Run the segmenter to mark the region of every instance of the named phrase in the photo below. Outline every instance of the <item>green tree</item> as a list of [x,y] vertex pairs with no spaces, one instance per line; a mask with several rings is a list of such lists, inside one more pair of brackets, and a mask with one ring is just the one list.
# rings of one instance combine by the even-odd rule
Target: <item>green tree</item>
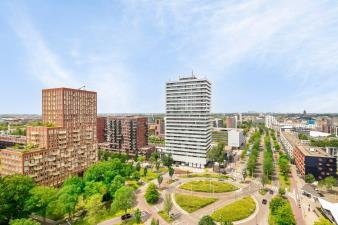
[[139,171],[134,171],[132,175],[132,179],[136,181],[139,181],[141,176]]
[[162,157],[162,164],[168,168],[169,168],[173,165],[174,161],[171,154],[164,154]]
[[31,194],[30,198],[26,201],[25,206],[28,210],[29,211],[36,212],[42,216],[43,216],[45,222],[48,207],[51,202],[55,200],[57,191],[53,188],[45,186],[36,186],[30,190],[30,194]]
[[141,169],[141,167],[140,162],[137,162],[135,168],[136,171],[140,171]]
[[210,216],[206,215],[207,216],[203,216],[200,220],[198,224],[199,225],[216,225],[216,224]]
[[305,177],[305,182],[307,183],[311,183],[315,182],[315,176],[314,178],[313,174],[306,174]]
[[151,204],[155,204],[159,199],[160,194],[159,193],[155,184],[154,183],[150,183],[147,188],[146,190],[145,197],[146,201]]
[[68,218],[72,221],[73,215],[75,211],[75,208],[77,204],[80,193],[77,192],[78,187],[75,185],[64,185],[59,191],[57,195],[57,196],[59,203],[58,205],[62,205],[63,209],[64,212],[68,214]]
[[327,177],[324,179],[324,183],[327,190],[332,190],[333,187],[337,185],[337,181],[335,177],[329,176],[331,177]]
[[272,198],[272,200],[270,202],[269,207],[271,211],[271,212],[274,216],[277,212],[278,208],[279,208],[286,204],[285,201],[285,199],[279,196],[277,197]]
[[159,220],[157,220],[153,218],[152,217],[151,224],[152,225],[159,225]]
[[20,175],[9,175],[11,176],[6,176],[1,180],[0,185],[0,223],[7,224],[10,220],[14,219],[21,218],[28,216],[30,212],[25,206],[26,201],[31,197],[31,192],[30,194],[31,189],[36,185],[31,178],[26,176]]
[[118,210],[124,210],[125,212],[126,213],[128,209],[132,208],[134,206],[136,199],[136,197],[134,191],[131,187],[124,186],[119,189],[116,192],[114,196],[114,200],[112,206],[113,209]]
[[156,168],[159,168],[160,163],[159,162],[160,156],[159,152],[153,152],[150,157],[150,162],[151,160],[152,164],[156,166]]
[[169,215],[170,211],[172,210],[173,204],[170,194],[167,193],[165,196],[163,206],[165,212]]
[[232,225],[234,224],[230,221],[224,221],[222,225]]
[[293,215],[292,210],[289,204],[286,204],[279,208],[278,209],[276,214],[276,218],[275,220],[276,224],[281,225],[296,225],[295,219]]
[[107,186],[102,182],[86,182],[85,184],[84,191],[84,195],[87,197],[97,194],[105,195],[107,192]]
[[320,217],[319,220],[318,219],[315,223],[314,221],[314,225],[334,225],[334,224],[330,222],[330,221],[323,217]]
[[160,161],[159,160],[155,162],[155,165],[156,171],[159,171],[160,165]]
[[171,181],[174,174],[175,170],[171,167],[168,168],[168,173],[170,177]]
[[11,220],[9,224],[10,225],[40,225],[40,223],[35,221],[30,218],[27,219],[25,218],[23,219],[19,219]]
[[125,179],[120,175],[116,175],[114,179],[109,188],[109,192],[112,197],[114,196],[116,191],[122,187],[123,187],[125,183]]
[[163,177],[160,173],[157,177],[157,179],[159,187],[160,187],[161,184],[163,180]]
[[101,212],[105,210],[105,208],[102,203],[102,194],[101,194],[98,193],[91,196],[87,199],[84,207],[87,213],[86,215],[86,219],[89,224],[96,224],[97,222],[97,214],[98,216]]
[[134,214],[135,221],[137,224],[141,223],[141,212],[139,208],[137,208]]
[[145,177],[147,176],[148,168],[146,167],[144,167],[143,174],[144,178]]
[[280,196],[284,196],[286,193],[285,189],[280,187],[278,190]]
[[210,161],[215,162],[221,163],[224,162],[224,145],[225,147],[224,143],[219,143],[218,145],[213,147],[212,149],[208,151],[207,156],[207,157]]

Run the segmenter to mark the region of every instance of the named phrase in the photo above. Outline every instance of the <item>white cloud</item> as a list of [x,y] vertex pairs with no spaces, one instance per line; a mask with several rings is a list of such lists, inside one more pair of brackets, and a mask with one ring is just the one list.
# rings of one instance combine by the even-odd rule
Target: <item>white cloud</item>
[[44,88],[57,87],[63,87],[78,88],[84,85],[89,89],[98,92],[98,112],[132,112],[133,91],[131,79],[129,73],[123,64],[116,61],[112,55],[104,54],[100,55],[93,53],[86,54],[79,44],[78,40],[72,40],[73,46],[69,52],[70,57],[75,61],[73,62],[81,67],[81,71],[78,71],[74,68],[70,69],[66,69],[62,61],[56,53],[49,48],[47,43],[43,36],[35,26],[31,18],[24,9],[13,5],[11,6],[12,16],[8,19],[9,23],[19,38],[21,43],[25,47],[27,64],[29,70],[29,74],[40,81]]
[[331,111],[338,111],[338,101],[333,96],[338,96],[338,88],[331,88],[338,83],[338,44],[337,40],[338,32],[338,3],[334,1],[323,1],[293,0],[281,1],[254,0],[250,1],[225,1],[211,2],[182,1],[158,2],[153,6],[147,6],[155,12],[147,14],[155,17],[161,30],[168,33],[175,32],[181,34],[178,52],[180,58],[184,64],[196,69],[215,81],[221,76],[231,76],[233,68],[237,68],[250,62],[271,70],[271,77],[281,73],[289,83],[296,83],[299,91],[294,97],[276,106],[272,102],[270,107],[282,111],[288,110],[295,111],[302,107],[318,112]]
[[30,18],[26,13],[24,9],[17,6],[12,5],[11,9],[12,15],[8,20],[10,25],[17,35],[20,40],[21,44],[25,47],[27,54],[27,64],[30,70],[31,70],[31,74],[39,80],[45,85],[49,87],[56,86],[78,86],[78,82],[74,79],[72,73],[68,70],[62,67],[60,60],[57,55],[53,53],[49,47],[41,34],[34,26]]
[[[329,111],[338,111],[338,102],[334,96],[338,96],[338,90],[335,86],[338,82],[338,41],[338,4],[334,1],[295,0],[275,1],[262,0],[197,2],[193,1],[123,1],[125,5],[123,20],[114,30],[121,36],[119,40],[112,38],[111,42],[116,42],[125,46],[98,53],[87,51],[79,44],[81,37],[75,41],[67,54],[75,60],[70,64],[71,70],[67,68],[56,52],[52,51],[47,42],[24,10],[16,6],[12,8],[14,15],[8,19],[27,51],[27,61],[34,76],[47,86],[67,86],[78,87],[84,84],[98,92],[100,111],[111,112],[135,111],[138,101],[136,87],[127,59],[133,50],[152,44],[142,32],[148,29],[157,29],[167,43],[162,43],[162,48],[170,48],[178,59],[177,72],[181,73],[182,69],[191,69],[216,81],[223,76],[231,76],[234,68],[239,68],[249,62],[271,71],[271,77],[280,74],[290,83],[296,83],[297,91],[293,91],[294,95],[277,104],[269,103],[272,111],[298,111],[304,109],[320,112]],[[104,22],[98,25],[102,31],[107,26]],[[164,37],[173,37],[172,41]],[[157,38],[148,37],[151,41]],[[79,71],[75,67],[83,67]],[[149,41],[146,43],[138,43],[142,41]],[[146,99],[138,104],[144,104]],[[167,59],[163,59],[164,65]]]

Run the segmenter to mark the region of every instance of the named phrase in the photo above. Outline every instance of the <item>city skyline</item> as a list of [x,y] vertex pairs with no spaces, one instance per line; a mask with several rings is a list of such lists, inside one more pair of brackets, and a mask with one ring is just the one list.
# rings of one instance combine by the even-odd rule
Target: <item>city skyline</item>
[[190,75],[193,71],[196,76],[210,80],[213,86],[212,112],[301,112],[305,109],[308,113],[338,113],[337,88],[336,90],[338,66],[335,61],[338,57],[338,47],[336,39],[338,32],[338,4],[333,1],[320,2],[310,1],[225,1],[206,2],[182,1],[165,2],[139,1],[98,1],[96,5],[84,3],[48,2],[38,0],[29,2],[17,1],[4,1],[0,3],[0,65],[1,71],[0,82],[2,87],[0,100],[5,107],[0,107],[0,113],[28,113],[41,114],[41,89],[60,87],[79,88],[84,85],[90,90],[98,92],[98,113],[148,113],[165,112],[165,83],[176,78],[180,75]]

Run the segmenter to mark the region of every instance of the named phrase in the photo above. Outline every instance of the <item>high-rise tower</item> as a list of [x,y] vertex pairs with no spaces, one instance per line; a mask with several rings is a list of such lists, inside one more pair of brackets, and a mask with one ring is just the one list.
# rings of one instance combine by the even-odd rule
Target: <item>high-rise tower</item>
[[166,115],[165,148],[165,153],[172,154],[174,161],[183,162],[193,167],[203,167],[207,162],[207,158],[206,156],[211,147],[211,137],[212,123],[210,115],[211,105],[211,83],[205,79],[199,79],[194,76],[182,77],[177,81],[171,81],[166,83]]

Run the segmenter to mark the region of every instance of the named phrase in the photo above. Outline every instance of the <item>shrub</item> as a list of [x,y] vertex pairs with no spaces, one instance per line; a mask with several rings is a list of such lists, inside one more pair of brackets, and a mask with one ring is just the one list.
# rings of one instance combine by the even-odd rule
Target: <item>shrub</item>
[[269,206],[270,210],[270,216],[269,221],[271,225],[296,225],[295,219],[289,202],[288,201],[288,200],[280,196],[277,196],[272,199]]
[[159,199],[160,194],[159,193],[155,184],[154,183],[150,183],[148,187],[147,188],[145,195],[145,197],[146,201],[150,204],[155,204]]
[[206,215],[207,216],[203,216],[200,220],[198,224],[199,225],[216,225],[216,224],[210,216]]

